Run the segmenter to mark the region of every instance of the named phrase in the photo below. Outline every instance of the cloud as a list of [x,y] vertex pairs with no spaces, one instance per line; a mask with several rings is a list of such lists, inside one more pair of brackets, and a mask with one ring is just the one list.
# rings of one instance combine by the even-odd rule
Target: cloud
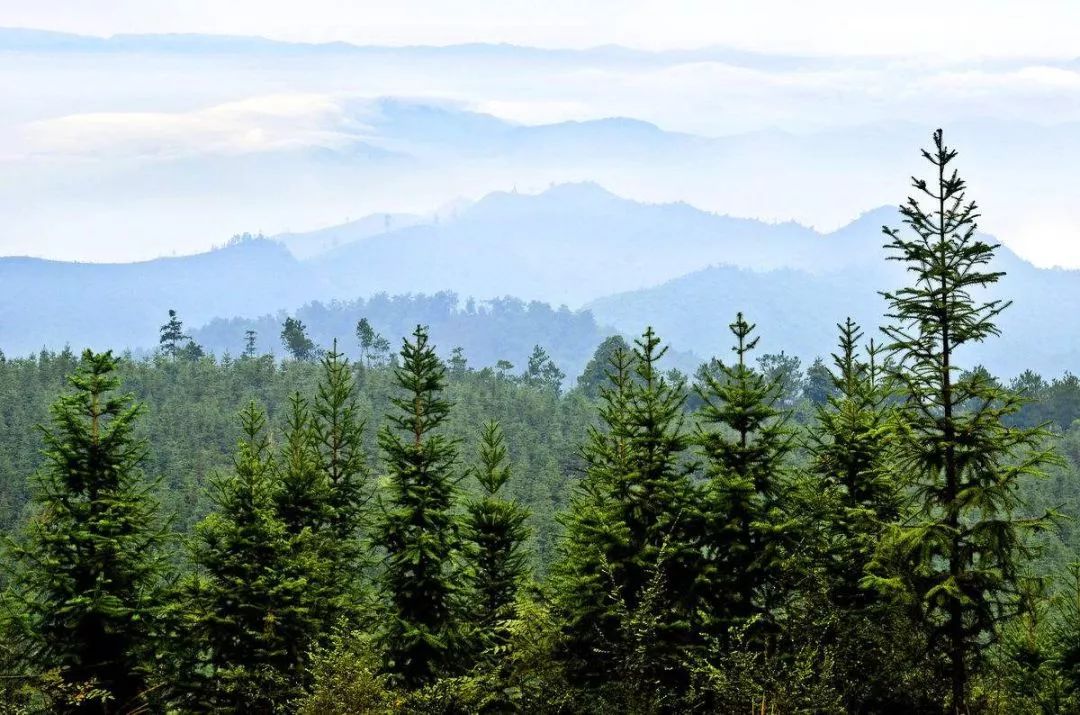
[[363,126],[344,114],[340,99],[329,95],[293,94],[260,96],[187,112],[114,112],[77,114],[35,121],[23,126],[22,136],[25,153],[32,155],[57,155],[77,157],[143,158],[177,158],[201,154],[242,154],[311,147],[338,148],[363,137]]

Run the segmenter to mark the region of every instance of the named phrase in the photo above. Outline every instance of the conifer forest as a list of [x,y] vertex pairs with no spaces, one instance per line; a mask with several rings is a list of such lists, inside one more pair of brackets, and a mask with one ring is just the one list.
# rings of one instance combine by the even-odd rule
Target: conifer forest
[[567,375],[539,344],[525,363],[476,366],[461,347],[435,344],[426,324],[391,337],[366,317],[335,341],[319,345],[301,319],[288,317],[271,336],[249,328],[235,354],[213,354],[189,334],[178,309],[164,315],[154,352],[48,350],[0,359],[0,713],[292,713],[310,715],[381,713],[1080,713],[1080,381],[1071,374],[1044,377],[1031,369],[1005,381],[969,359],[969,348],[1002,339],[1011,277],[994,260],[999,247],[977,231],[981,212],[962,177],[963,161],[940,130],[931,135],[896,223],[862,239],[882,245],[905,279],[879,288],[885,311],[873,325],[837,313],[833,353],[809,364],[757,347],[770,328],[746,311],[725,316],[728,350],[686,371],[671,366],[668,342],[651,327],[599,341],[581,375]]

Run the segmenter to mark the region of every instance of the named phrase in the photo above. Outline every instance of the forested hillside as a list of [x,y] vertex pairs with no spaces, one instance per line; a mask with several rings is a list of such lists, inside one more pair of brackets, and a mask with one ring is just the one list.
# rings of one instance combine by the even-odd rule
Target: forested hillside
[[[355,358],[362,357],[355,332],[358,321],[364,319],[385,338],[405,335],[418,324],[425,324],[444,358],[449,358],[453,348],[461,348],[474,367],[492,367],[504,360],[523,370],[535,346],[542,346],[561,370],[572,376],[580,374],[596,345],[613,330],[603,330],[588,311],[572,311],[564,307],[557,310],[545,303],[506,298],[487,301],[461,300],[456,294],[444,292],[428,296],[393,296],[378,294],[366,300],[314,302],[291,313],[303,323],[315,344],[326,347],[338,339],[341,351]],[[217,355],[241,353],[248,331],[255,331],[257,352],[283,353],[279,336],[282,324],[289,315],[283,312],[254,319],[216,319],[192,332],[193,340]],[[687,356],[679,356],[679,367],[693,369],[693,360]]]
[[881,331],[837,314],[832,356],[806,364],[759,341],[771,328],[738,310],[725,319],[725,350],[690,374],[671,369],[666,342],[650,327],[631,342],[614,335],[597,342],[579,378],[569,381],[543,348],[535,345],[523,363],[475,367],[465,349],[438,350],[427,327],[417,324],[395,345],[367,319],[353,326],[358,359],[312,340],[303,322],[289,315],[279,329],[286,360],[260,354],[256,329],[247,326],[239,355],[214,357],[187,334],[177,312],[160,329],[157,353],[142,360],[89,350],[0,359],[0,525],[6,533],[0,609],[1,712],[482,713],[714,713],[1067,713],[1080,711],[1080,533],[1080,382],[1074,375],[997,378],[972,360],[977,346],[1004,338],[1010,281],[977,228],[978,211],[939,130],[924,155],[930,169],[881,240],[902,269],[882,289]]

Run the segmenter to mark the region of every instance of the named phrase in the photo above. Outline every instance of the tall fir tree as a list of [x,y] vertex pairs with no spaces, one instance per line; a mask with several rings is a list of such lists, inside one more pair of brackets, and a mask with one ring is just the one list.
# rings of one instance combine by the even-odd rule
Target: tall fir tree
[[[669,384],[657,366],[667,351],[650,327],[635,343],[632,356],[618,350],[613,360],[612,387],[602,389],[601,417],[607,430],[593,429],[583,454],[588,468],[584,488],[571,513],[560,589],[569,614],[571,647],[585,677],[620,678],[643,692],[679,687],[681,666],[694,639],[692,624],[697,607],[699,550],[691,529],[697,496],[690,476],[692,468],[684,458],[690,440],[683,424],[685,395],[681,385]],[[596,602],[575,613],[582,600],[600,596]]]
[[922,155],[935,168],[931,179],[912,179],[916,193],[900,210],[909,234],[885,226],[891,258],[904,264],[913,281],[907,286],[885,294],[893,324],[883,328],[899,361],[895,374],[904,392],[902,429],[898,433],[896,467],[913,478],[916,516],[895,528],[882,553],[881,567],[869,583],[909,598],[949,657],[950,711],[961,714],[970,713],[968,699],[972,670],[979,667],[982,648],[1019,606],[1022,561],[1028,553],[1026,535],[1049,525],[1047,519],[1021,516],[1018,488],[1053,458],[1043,447],[1044,431],[1006,426],[1005,420],[1020,409],[1023,399],[999,386],[982,371],[958,373],[956,351],[999,334],[995,321],[1009,303],[983,296],[1004,274],[989,267],[997,248],[976,236],[978,212],[975,203],[966,201],[966,184],[950,166],[957,153],[945,145],[940,129],[933,134],[933,148]]
[[213,512],[196,527],[192,554],[198,572],[189,585],[192,627],[195,632],[204,679],[189,697],[186,707],[216,712],[273,713],[298,694],[306,655],[319,627],[305,607],[308,569],[294,552],[285,523],[278,516],[276,508],[277,485],[264,412],[252,401],[240,414],[243,436],[235,455],[233,472],[216,479],[212,486]]
[[497,422],[487,422],[482,429],[479,450],[479,464],[473,472],[482,489],[482,496],[468,500],[463,519],[463,537],[465,544],[465,580],[469,584],[465,596],[470,605],[466,609],[469,625],[475,634],[473,640],[476,651],[481,652],[505,643],[507,635],[502,622],[513,616],[514,603],[528,573],[528,559],[523,544],[529,533],[525,525],[529,511],[516,501],[503,498],[500,493],[510,476],[504,437]]
[[770,379],[748,365],[748,356],[759,340],[753,335],[754,327],[739,313],[729,328],[737,341],[733,349],[738,359],[729,365],[715,359],[711,369],[700,371],[696,392],[701,402],[696,440],[706,461],[707,488],[704,500],[703,541],[708,563],[706,574],[711,581],[707,614],[710,630],[723,635],[734,629],[747,629],[752,639],[775,631],[775,618],[796,524],[788,507],[790,492],[786,460],[793,447],[793,436],[787,425],[788,414],[777,406],[783,392],[782,375]]
[[10,543],[8,555],[14,565],[10,592],[16,607],[14,623],[25,663],[37,671],[58,671],[63,682],[73,687],[89,686],[101,696],[51,705],[55,711],[85,713],[128,713],[144,707],[148,673],[154,663],[154,626],[162,604],[164,527],[151,492],[155,485],[145,479],[141,470],[148,449],[145,442],[135,437],[136,422],[143,409],[127,395],[118,394],[117,362],[110,353],[85,352],[70,381],[73,391],[59,398],[51,407],[52,427],[44,428],[45,466],[36,478],[33,514],[20,541]]
[[528,384],[553,390],[556,394],[560,391],[565,375],[554,362],[546,351],[540,345],[535,345],[528,359],[527,367],[522,376],[523,381]]
[[408,687],[423,685],[451,669],[459,641],[458,627],[453,618],[453,604],[456,593],[454,559],[458,544],[453,508],[457,454],[456,443],[440,431],[452,407],[442,394],[446,384],[445,369],[429,340],[426,328],[418,325],[410,340],[403,341],[400,366],[394,370],[400,394],[391,398],[395,411],[386,415],[387,423],[377,437],[386,462],[388,486],[383,509],[376,531],[375,543],[386,552],[382,585],[388,613],[382,639],[387,653],[389,669]]
[[363,560],[360,540],[366,517],[366,507],[371,495],[370,474],[363,442],[364,423],[357,403],[355,381],[349,360],[337,350],[336,340],[331,349],[322,359],[322,375],[317,385],[311,418],[311,431],[314,440],[317,463],[325,481],[325,523],[318,525],[325,539],[329,539],[329,552],[333,560],[332,573],[335,583],[331,586],[335,593],[333,609],[339,618],[352,618],[361,601],[360,576],[370,565]]

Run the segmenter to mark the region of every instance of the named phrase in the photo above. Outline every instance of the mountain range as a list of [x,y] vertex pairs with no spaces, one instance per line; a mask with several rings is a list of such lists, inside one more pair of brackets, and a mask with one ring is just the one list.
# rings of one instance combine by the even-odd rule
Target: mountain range
[[[499,192],[437,216],[377,214],[337,227],[270,237],[245,237],[208,253],[127,264],[83,264],[24,258],[0,258],[0,347],[13,355],[61,345],[149,349],[155,346],[158,328],[173,307],[191,328],[230,318],[204,334],[209,349],[239,351],[245,326],[260,318],[262,333],[306,304],[354,306],[340,316],[340,334],[316,336],[353,341],[349,327],[366,310],[376,327],[393,338],[413,321],[422,322],[431,305],[420,300],[359,302],[376,295],[454,294],[447,316],[466,311],[471,334],[491,333],[472,342],[485,345],[480,362],[500,359],[495,323],[467,302],[472,297],[482,306],[511,295],[520,301],[519,314],[531,302],[553,305],[539,333],[515,332],[514,359],[531,343],[545,343],[568,364],[583,366],[590,342],[614,331],[636,334],[650,323],[679,350],[703,356],[728,354],[727,325],[739,309],[760,326],[763,351],[794,354],[808,360],[832,349],[834,324],[850,314],[874,333],[885,308],[878,292],[903,285],[903,268],[885,260],[881,227],[899,223],[895,209],[873,209],[839,230],[825,234],[794,223],[769,223],[714,214],[683,204],[647,204],[621,198],[592,183],[558,185],[538,194]],[[1069,319],[1069,306],[1080,300],[1080,271],[1037,268],[1002,246],[997,261],[1007,275],[994,293],[1016,301],[1001,319],[1004,336],[972,349],[964,358],[1006,375],[1030,368],[1056,375],[1079,364],[1080,327]],[[575,348],[561,349],[559,320],[574,324]],[[396,306],[380,326],[376,307],[392,303]],[[461,344],[449,326],[442,335],[447,343]]]

